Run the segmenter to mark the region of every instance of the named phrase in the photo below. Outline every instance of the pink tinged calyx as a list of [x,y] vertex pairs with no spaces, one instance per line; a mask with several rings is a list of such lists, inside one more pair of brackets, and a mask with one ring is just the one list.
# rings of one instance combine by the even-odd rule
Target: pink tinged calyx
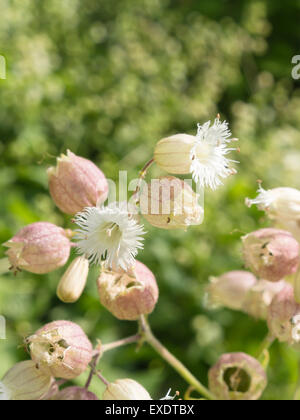
[[261,396],[267,384],[267,376],[261,364],[254,358],[244,353],[230,353],[222,355],[217,363],[209,370],[209,387],[211,392],[220,400],[258,400]]
[[283,290],[276,295],[271,304],[268,311],[268,324],[270,333],[280,341],[288,343],[289,345],[296,346],[298,350],[300,347],[300,305],[295,301],[294,294],[294,289],[289,283]]
[[154,275],[145,265],[136,260],[135,266],[131,270],[123,271],[112,271],[103,269],[98,281],[98,289],[101,303],[105,307],[118,319],[132,321],[136,320],[142,315],[146,315],[152,313],[158,300],[159,292],[156,280]]
[[270,306],[275,296],[280,293],[287,284],[284,280],[277,282],[272,282],[265,280],[260,279],[251,289],[248,294],[243,304],[242,310],[251,316],[257,319],[261,319],[266,320],[267,318],[269,306]]
[[257,283],[257,279],[252,273],[245,271],[233,271],[226,273],[219,277],[210,277],[210,283],[206,288],[209,306],[223,306],[235,310],[242,310],[243,306],[248,294],[253,286]]
[[63,229],[53,224],[46,222],[37,222],[27,226],[17,233],[14,237],[4,244],[8,249],[6,253],[11,265],[11,269],[15,272],[22,270],[37,274],[45,274],[53,271],[65,265],[70,255],[70,250],[72,245],[70,241],[70,232]]
[[85,388],[78,387],[76,386],[71,386],[73,387],[68,387],[57,393],[52,399],[52,400],[59,401],[94,401],[98,400],[98,397],[93,393],[89,391]]
[[27,345],[32,359],[40,369],[56,378],[73,379],[77,377],[86,370],[92,358],[93,351],[91,343],[83,331],[78,325],[68,321],[57,321],[46,325],[25,341]]
[[57,160],[57,166],[48,169],[48,176],[50,192],[53,199],[58,208],[64,213],[72,215],[84,210],[84,208],[103,204],[106,200],[108,195],[108,183],[103,173],[94,163],[87,159],[77,156],[68,150],[66,155],[61,155]]
[[244,258],[247,267],[249,268],[259,277],[266,280],[275,282],[283,279],[287,276],[296,273],[299,265],[299,252],[300,248],[298,243],[291,233],[286,231],[272,228],[266,228],[251,233],[243,237]]

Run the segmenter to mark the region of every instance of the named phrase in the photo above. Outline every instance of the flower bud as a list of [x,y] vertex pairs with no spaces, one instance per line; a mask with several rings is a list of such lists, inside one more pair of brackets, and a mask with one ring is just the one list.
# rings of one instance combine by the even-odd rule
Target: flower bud
[[289,232],[271,228],[266,228],[251,233],[242,238],[243,240],[245,263],[257,276],[266,280],[275,282],[281,280],[286,276],[293,274],[297,271],[299,264],[299,244]]
[[142,315],[149,314],[153,311],[158,300],[159,292],[156,280],[153,274],[145,265],[136,260],[136,264],[132,271],[127,272],[121,271],[111,271],[103,270],[98,280],[98,287],[101,304],[105,307],[118,319],[131,321],[136,320]]
[[300,345],[300,305],[295,302],[294,295],[294,291],[292,285],[287,285],[282,291],[275,296],[269,308],[268,315],[268,326],[271,334],[275,336],[280,342],[286,342],[291,345]]
[[48,375],[38,369],[33,361],[26,361],[17,364],[8,371],[0,383],[0,400],[40,400],[47,393],[51,386],[52,382],[52,378]]
[[56,396],[52,398],[52,400],[59,401],[69,400],[70,401],[79,401],[98,400],[97,396],[93,393],[84,388],[74,386],[72,387],[68,387],[59,392]]
[[271,219],[279,220],[300,220],[300,191],[296,189],[292,188],[282,187],[269,190],[265,190],[260,186],[258,192],[259,194],[257,198],[252,200],[248,199],[246,200],[246,204],[250,207],[254,204],[256,204],[260,210],[264,210],[268,215]]
[[11,265],[11,269],[15,271],[22,270],[37,274],[45,274],[53,271],[65,265],[69,257],[70,253],[71,243],[68,237],[68,232],[61,228],[46,222],[36,222],[25,227],[10,240],[3,245],[10,249],[6,252]]
[[190,173],[191,163],[190,155],[195,143],[195,136],[184,134],[177,134],[167,138],[164,138],[158,142],[155,148],[154,154],[154,158],[156,163],[159,167],[167,172],[174,174],[186,174]]
[[68,268],[59,283],[57,290],[57,295],[62,302],[69,303],[74,303],[79,299],[82,294],[86,284],[88,276],[89,268],[89,261],[83,256],[82,256],[75,259]]
[[140,204],[141,212],[149,223],[156,227],[164,229],[187,229],[188,226],[201,224],[203,220],[204,212],[203,208],[198,203],[199,197],[187,183],[176,177],[167,176],[153,181],[142,191],[140,198]]
[[89,340],[83,331],[78,325],[68,321],[57,321],[46,325],[26,340],[30,353],[32,359],[41,370],[57,378],[69,379],[73,379],[77,377],[86,370],[92,358],[93,349]]
[[107,198],[108,194],[108,183],[102,171],[91,161],[78,156],[68,150],[66,155],[62,155],[57,160],[57,166],[48,169],[48,176],[50,192],[53,199],[58,208],[63,212],[67,214],[73,215],[84,210],[84,208],[96,206],[98,204],[103,204]]
[[274,297],[288,284],[284,281],[275,282],[271,282],[264,280],[259,280],[251,289],[248,294],[243,304],[242,310],[257,319],[267,320],[268,309]]
[[258,361],[245,353],[233,353],[229,354],[223,354],[215,366],[210,369],[209,374],[209,387],[212,393],[220,400],[258,400],[262,394],[267,384],[267,379],[265,371]]
[[210,280],[210,285],[207,287],[207,291],[209,300],[209,304],[214,305],[214,304],[224,306],[231,309],[238,310],[242,310],[247,295],[253,286],[256,284],[257,280],[255,276],[252,273],[244,271],[231,271],[219,277],[212,277]]
[[144,387],[137,382],[133,380],[129,379],[120,379],[108,385],[103,395],[102,400],[151,400],[151,397]]

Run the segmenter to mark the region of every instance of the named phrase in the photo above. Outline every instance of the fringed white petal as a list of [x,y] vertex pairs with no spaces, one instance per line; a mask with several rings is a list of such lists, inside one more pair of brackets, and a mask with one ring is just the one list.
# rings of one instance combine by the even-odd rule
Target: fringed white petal
[[202,187],[209,187],[214,190],[223,184],[222,180],[236,173],[236,171],[231,165],[231,163],[239,163],[226,157],[232,151],[237,149],[234,148],[228,148],[227,145],[232,141],[237,140],[231,138],[231,134],[226,121],[222,122],[217,118],[212,126],[210,121],[202,125],[198,124],[198,129],[195,143],[190,153],[191,165],[190,170],[195,181],[197,183]]
[[114,203],[106,207],[94,207],[86,208],[83,212],[76,214],[75,221],[79,228],[76,236],[77,242],[77,246],[79,253],[86,256],[90,262],[99,265],[104,260],[109,268],[115,267],[119,267],[126,270],[134,265],[138,250],[143,248],[143,236],[145,233],[143,226],[139,225],[135,219],[129,215],[127,208],[127,203]]
[[246,200],[246,204],[249,208],[253,205],[257,205],[259,209],[264,210],[268,208],[272,203],[274,200],[274,196],[272,192],[272,190],[264,190],[260,184],[258,191],[258,195],[255,199],[251,199],[247,198]]

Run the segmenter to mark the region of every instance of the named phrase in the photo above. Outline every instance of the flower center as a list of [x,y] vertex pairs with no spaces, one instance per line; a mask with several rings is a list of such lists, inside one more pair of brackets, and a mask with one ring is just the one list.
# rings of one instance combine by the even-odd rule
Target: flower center
[[245,393],[250,390],[251,382],[251,378],[247,372],[243,369],[241,368],[233,367],[225,370],[224,375],[223,377],[225,382],[228,387],[229,391],[236,392]]
[[65,340],[59,339],[56,334],[50,334],[39,337],[33,337],[29,339],[31,341],[30,346],[30,351],[31,353],[39,363],[45,363],[49,365],[55,364],[59,360],[64,360],[65,353],[69,346]]
[[104,224],[103,224],[99,231],[99,234],[100,238],[107,246],[112,245],[117,243],[121,240],[122,236],[122,232],[118,224],[113,222],[109,222]]
[[213,148],[210,144],[202,142],[196,147],[195,154],[197,159],[201,162],[207,162],[212,156],[213,152]]

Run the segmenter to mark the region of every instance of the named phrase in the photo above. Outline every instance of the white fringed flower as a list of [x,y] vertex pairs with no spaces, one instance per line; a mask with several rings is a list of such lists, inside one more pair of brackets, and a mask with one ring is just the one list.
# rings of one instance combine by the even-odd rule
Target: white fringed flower
[[255,204],[259,209],[267,212],[270,218],[275,219],[279,221],[285,222],[296,221],[300,220],[300,191],[296,189],[287,187],[281,187],[268,190],[263,189],[260,184],[258,191],[258,196],[254,199],[246,199],[246,205],[250,207]]
[[75,223],[80,227],[77,231],[77,246],[79,253],[84,255],[93,263],[100,265],[103,258],[109,268],[121,268],[125,270],[134,266],[138,250],[143,248],[143,236],[146,232],[128,212],[127,203],[113,203],[106,207],[91,207],[87,208],[82,212],[77,214],[75,218]]
[[191,165],[190,172],[192,173],[193,179],[203,187],[209,187],[214,190],[223,184],[221,180],[231,175],[235,174],[236,170],[230,166],[232,162],[239,163],[226,157],[231,151],[236,150],[235,148],[228,148],[226,144],[238,139],[231,139],[231,132],[226,121],[221,122],[219,118],[216,118],[212,126],[210,121],[209,121],[203,125],[198,124],[198,129],[195,143],[190,152]]
[[266,190],[262,188],[261,183],[259,186],[258,192],[257,190],[258,196],[254,199],[252,199],[246,198],[246,204],[248,207],[252,207],[253,205],[257,205],[257,207],[261,210],[265,210],[270,207],[270,206],[274,200],[274,196],[272,192],[272,190]]
[[160,140],[155,147],[154,156],[155,163],[162,169],[171,174],[192,174],[194,180],[202,187],[209,187],[214,190],[222,184],[223,179],[238,172],[230,165],[237,162],[227,158],[227,155],[232,151],[237,149],[227,147],[230,142],[238,140],[231,137],[231,132],[226,121],[221,122],[219,115],[211,126],[210,120],[203,125],[198,124],[198,130],[196,136],[184,134],[177,134]]

